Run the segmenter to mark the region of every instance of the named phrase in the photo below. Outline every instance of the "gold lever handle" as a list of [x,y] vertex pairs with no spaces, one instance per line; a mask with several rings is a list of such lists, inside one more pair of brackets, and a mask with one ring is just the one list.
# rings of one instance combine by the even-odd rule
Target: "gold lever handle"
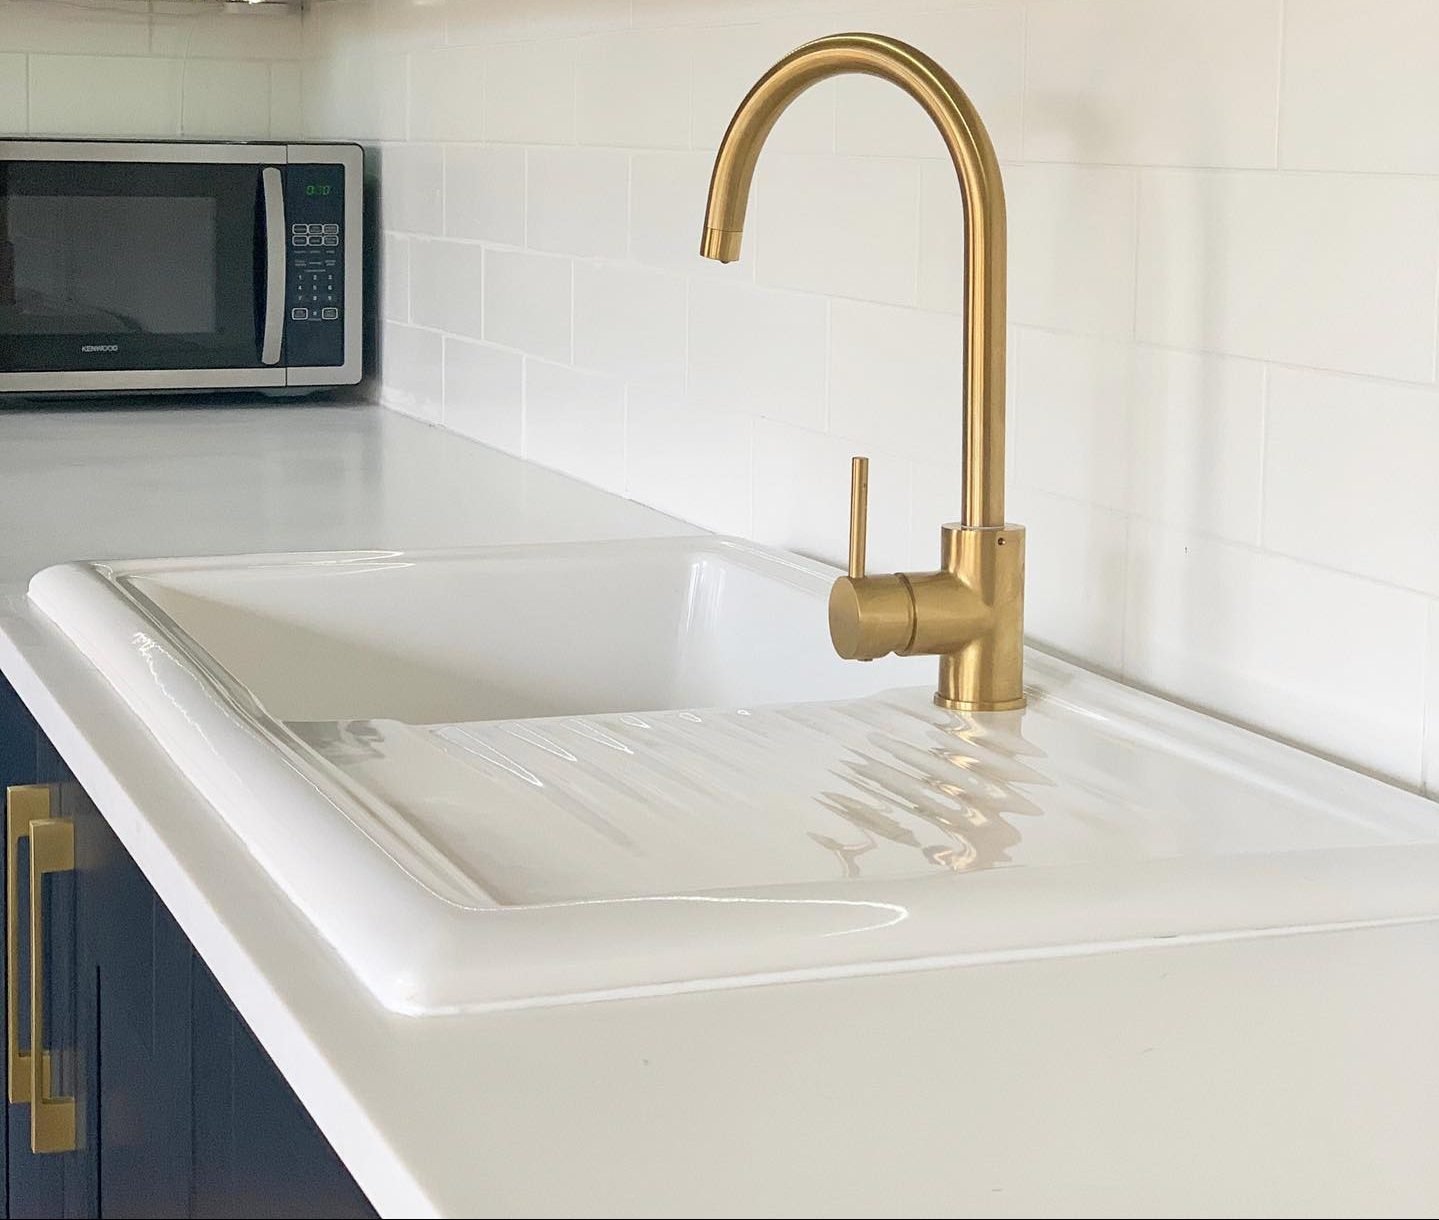
[[869,458],[856,455],[852,460],[850,507],[848,576],[851,580],[864,577],[866,563],[868,498],[868,478]]
[[30,938],[30,999],[32,1052],[30,1058],[31,1146],[36,1154],[68,1152],[76,1149],[76,1105],[74,1096],[52,1096],[51,1056],[45,1053],[44,977],[45,937],[43,879],[46,875],[75,869],[74,828],[71,820],[51,817],[30,822],[30,887],[31,915]]
[[8,1099],[11,1103],[27,1104],[31,1097],[30,1051],[21,1048],[20,1027],[21,998],[20,981],[20,962],[19,844],[29,838],[30,822],[50,817],[53,791],[47,784],[8,787],[6,794],[7,847],[5,889],[6,911],[6,1019]]

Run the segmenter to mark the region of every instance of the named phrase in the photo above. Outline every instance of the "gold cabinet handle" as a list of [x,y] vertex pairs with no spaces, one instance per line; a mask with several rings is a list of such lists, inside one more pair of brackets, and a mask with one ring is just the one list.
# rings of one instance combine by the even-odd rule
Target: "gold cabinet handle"
[[30,822],[30,896],[31,904],[30,999],[32,1052],[30,1056],[31,1094],[31,1145],[35,1154],[68,1152],[76,1149],[76,1105],[74,1096],[56,1096],[51,1094],[50,1056],[45,1053],[44,974],[45,925],[43,896],[43,879],[45,875],[74,870],[75,865],[74,824],[68,819],[47,818]]
[[18,873],[19,843],[28,838],[31,821],[48,819],[51,814],[53,789],[46,784],[8,787],[6,795],[7,855],[5,886],[6,912],[6,993],[8,1081],[8,1100],[12,1103],[27,1104],[31,1098],[30,1052],[20,1047],[20,921]]

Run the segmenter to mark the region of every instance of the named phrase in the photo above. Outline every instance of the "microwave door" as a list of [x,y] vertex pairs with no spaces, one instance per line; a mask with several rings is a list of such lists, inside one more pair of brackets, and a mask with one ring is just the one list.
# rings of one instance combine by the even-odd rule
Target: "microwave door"
[[[284,227],[280,169],[256,164],[109,162],[17,160],[0,162],[0,373],[156,372],[262,369],[279,365],[283,337]],[[196,385],[216,382],[214,372],[196,378]]]

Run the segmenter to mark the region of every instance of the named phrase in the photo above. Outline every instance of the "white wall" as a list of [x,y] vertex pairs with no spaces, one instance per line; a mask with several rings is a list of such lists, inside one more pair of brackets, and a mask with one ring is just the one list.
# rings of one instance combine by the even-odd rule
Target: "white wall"
[[710,153],[744,88],[777,56],[810,35],[864,26],[910,39],[949,66],[982,110],[1005,166],[1011,225],[1011,515],[1030,529],[1029,624],[1034,638],[1093,664],[1413,785],[1439,786],[1439,412],[1436,372],[1436,277],[1439,273],[1439,6],[1427,0],[1061,0],[839,4],[822,0],[314,0],[306,18],[305,111],[311,134],[381,141],[384,244],[383,397],[388,404],[707,525],[836,559],[842,554],[849,454],[872,455],[873,565],[933,565],[938,523],[958,511],[959,195],[920,113],[883,83],[852,79],[814,90],[784,118],[762,163],[744,260],[732,268],[703,263],[695,254]]
[[267,6],[245,9],[207,0],[0,0],[0,134],[238,138],[297,137],[300,129],[300,72],[302,25],[299,7]]

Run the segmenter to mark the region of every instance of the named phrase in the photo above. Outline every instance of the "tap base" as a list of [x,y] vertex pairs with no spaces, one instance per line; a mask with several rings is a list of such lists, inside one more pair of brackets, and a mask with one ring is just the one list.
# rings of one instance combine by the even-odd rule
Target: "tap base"
[[932,697],[936,705],[948,710],[965,713],[1000,712],[1018,710],[1026,706],[1027,700],[1025,696],[1006,701],[978,701],[948,698],[938,691]]

